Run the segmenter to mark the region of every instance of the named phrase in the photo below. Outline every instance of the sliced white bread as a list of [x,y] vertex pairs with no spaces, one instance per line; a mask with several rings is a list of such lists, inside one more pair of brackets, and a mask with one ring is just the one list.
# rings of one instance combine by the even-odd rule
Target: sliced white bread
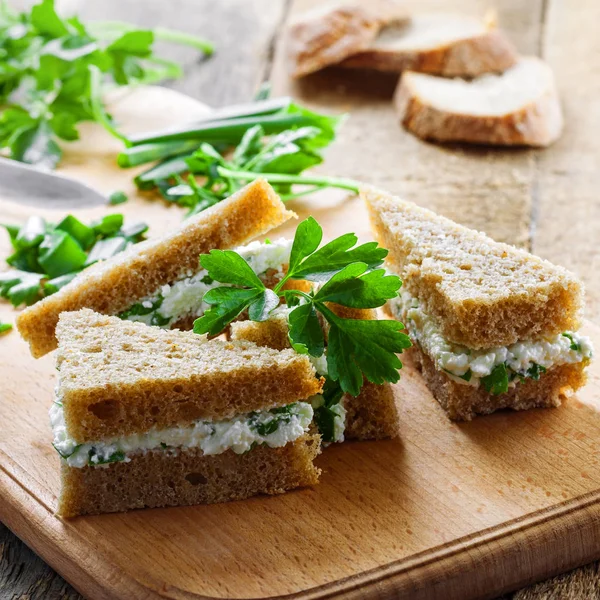
[[516,64],[501,75],[485,75],[470,81],[459,79],[449,79],[413,72],[404,72],[395,94],[395,105],[402,122],[407,129],[420,138],[444,142],[454,141],[507,146],[548,146],[560,136],[563,126],[563,117],[552,71],[546,63],[536,57],[524,57]]
[[502,72],[517,62],[517,53],[515,47],[501,31],[495,28],[495,23],[468,16],[449,14],[416,15],[406,20],[392,22],[384,27],[368,48],[353,55],[342,62],[341,67],[366,68],[398,73],[408,70],[452,77],[472,77],[491,72]]
[[286,52],[290,71],[293,77],[298,78],[339,63],[348,57],[370,47],[383,26],[406,19],[404,10],[397,4],[389,0],[371,0],[368,2],[347,4],[327,3],[315,9],[300,15],[290,22],[286,35]]

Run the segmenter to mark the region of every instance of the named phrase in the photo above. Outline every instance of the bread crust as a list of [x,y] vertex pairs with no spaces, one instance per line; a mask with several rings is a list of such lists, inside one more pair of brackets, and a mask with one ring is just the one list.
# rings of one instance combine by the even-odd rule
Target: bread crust
[[245,499],[258,494],[279,494],[298,487],[311,486],[318,483],[320,471],[312,462],[320,452],[320,436],[307,434],[280,448],[257,447],[244,454],[236,454],[230,450],[218,455],[206,456],[197,448],[174,451],[152,451],[132,456],[130,462],[113,463],[105,467],[70,468],[63,462],[61,466],[62,487],[57,512],[62,517],[125,511],[134,509],[216,503]]
[[[345,439],[370,440],[393,438],[399,436],[399,415],[392,386],[388,383],[377,385],[366,380],[358,396],[344,395],[343,403],[346,410]],[[260,346],[282,350],[290,347],[286,315],[277,315],[276,317],[263,322],[246,321],[232,323],[230,335],[233,340],[248,340]],[[330,308],[339,316],[346,318],[365,319],[371,320],[377,318],[376,311],[371,309],[354,309],[331,304]]]
[[445,339],[474,349],[506,346],[521,341],[578,330],[581,324],[584,302],[583,285],[572,273],[513,246],[496,242],[484,234],[457,224],[428,210],[372,187],[364,186],[360,195],[367,204],[373,231],[380,244],[389,250],[388,266],[403,279],[403,288],[418,299],[425,312],[435,318]]
[[334,7],[329,9],[310,12],[289,25],[286,40],[287,58],[291,73],[294,78],[302,77],[322,69],[327,66],[339,63],[345,58],[367,47],[375,38],[381,26],[380,18],[362,5],[351,5]]
[[503,409],[524,410],[560,406],[562,400],[584,385],[587,377],[585,371],[586,362],[560,365],[551,368],[537,380],[526,379],[524,383],[518,383],[506,393],[498,395],[490,395],[481,384],[477,387],[457,383],[445,373],[436,369],[432,359],[415,344],[410,350],[417,366],[420,370],[428,387],[449,418],[456,421],[469,421],[478,415],[484,415]]
[[429,49],[404,50],[375,46],[356,53],[340,63],[341,68],[364,68],[396,73],[407,71],[413,71],[448,77],[475,77],[485,73],[500,73],[514,65],[517,59],[517,54],[513,45],[503,33],[496,29],[491,29],[476,36],[457,40]]
[[404,127],[419,138],[439,142],[462,142],[503,146],[522,146],[547,147],[560,137],[563,127],[562,111],[557,92],[554,86],[546,90],[535,100],[522,106],[517,110],[501,115],[486,115],[464,114],[441,109],[431,104],[428,99],[420,96],[417,88],[418,78],[425,76],[408,70],[403,75],[396,89],[394,97],[394,105]]
[[62,313],[57,330],[59,345],[56,364],[59,370],[58,395],[63,404],[65,419],[69,433],[78,443],[90,442],[189,423],[201,419],[222,419],[257,410],[290,404],[320,392],[322,384],[308,358],[288,349],[281,352],[241,341],[208,340],[203,336],[181,331],[170,331],[95,313],[86,308],[78,312]]
[[229,248],[243,244],[290,219],[296,214],[287,210],[271,186],[264,179],[258,179],[223,201],[196,216],[186,220],[177,230],[160,238],[147,240],[134,246],[110,259],[91,266],[61,290],[24,310],[17,316],[16,323],[20,334],[29,344],[32,355],[37,359],[56,348],[55,330],[60,313],[86,307],[103,314],[118,314],[142,299],[154,293],[163,285],[171,283],[191,272],[198,271],[198,256],[215,248]]

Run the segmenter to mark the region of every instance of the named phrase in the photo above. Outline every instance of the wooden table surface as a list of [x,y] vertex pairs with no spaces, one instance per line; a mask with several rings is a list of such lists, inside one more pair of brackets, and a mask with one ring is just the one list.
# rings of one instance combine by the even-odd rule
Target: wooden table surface
[[[597,32],[600,15],[599,0],[579,0],[576,5],[565,0],[496,0],[499,20],[523,54],[539,54],[554,68],[563,102],[566,122],[565,134],[553,147],[545,151],[527,150],[495,151],[432,147],[409,136],[396,124],[388,105],[395,82],[388,77],[373,77],[353,85],[334,72],[311,78],[301,86],[290,87],[276,53],[281,27],[288,15],[316,2],[308,0],[144,0],[106,0],[81,5],[84,18],[130,21],[142,26],[162,25],[205,35],[216,43],[217,53],[204,62],[191,50],[165,46],[165,55],[185,64],[186,78],[168,85],[214,106],[249,100],[261,81],[272,78],[276,90],[293,92],[306,101],[324,104],[334,96],[330,104],[354,112],[329,155],[325,170],[331,175],[350,176],[380,185],[508,242],[528,247],[542,256],[574,270],[586,281],[589,317],[597,322],[600,314],[600,258],[600,170],[597,166],[600,155],[600,43]],[[82,597],[0,523],[0,600],[11,598],[75,600]],[[599,598],[600,568],[597,563],[513,594],[512,600]],[[490,5],[482,0],[409,0],[402,4],[418,6],[420,10],[454,10],[481,15]],[[347,144],[359,144],[366,148],[358,163],[346,153]]]

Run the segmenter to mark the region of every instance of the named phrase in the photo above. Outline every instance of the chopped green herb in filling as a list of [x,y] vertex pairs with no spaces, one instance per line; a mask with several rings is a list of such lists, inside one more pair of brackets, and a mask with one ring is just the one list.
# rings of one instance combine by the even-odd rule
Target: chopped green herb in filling
[[54,435],[53,446],[70,467],[100,466],[116,462],[129,462],[129,455],[149,451],[162,451],[175,452],[185,448],[199,448],[207,455],[215,455],[230,450],[238,454],[245,453],[258,445],[265,444],[272,448],[281,447],[295,440],[307,432],[313,417],[313,409],[309,403],[299,402],[283,407],[254,412],[219,421],[197,421],[187,426],[175,427],[159,430],[154,429],[142,434],[135,434],[96,442],[78,443],[69,436],[65,422],[63,405],[56,401],[50,409],[50,417]]
[[546,371],[554,366],[565,364],[574,364],[587,361],[592,357],[593,349],[590,339],[575,332],[565,332],[559,335],[533,340],[518,342],[508,346],[477,350],[450,342],[442,334],[435,319],[426,313],[419,304],[418,300],[404,290],[401,297],[392,302],[392,308],[405,324],[411,337],[434,362],[437,368],[447,373],[457,382],[474,386],[483,385],[487,392],[495,395],[506,393],[511,387],[528,379],[538,380]]
[[312,403],[314,411],[314,422],[324,442],[339,442],[344,441],[345,417],[345,410],[342,403],[343,391],[338,382],[332,380],[326,377],[325,383],[322,394],[315,396]]

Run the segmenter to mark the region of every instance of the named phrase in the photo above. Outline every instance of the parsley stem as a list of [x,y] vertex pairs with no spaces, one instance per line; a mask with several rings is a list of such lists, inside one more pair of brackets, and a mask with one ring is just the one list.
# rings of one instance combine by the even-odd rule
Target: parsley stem
[[294,175],[290,175],[278,173],[261,173],[246,171],[231,170],[221,166],[217,167],[218,174],[223,177],[236,180],[251,181],[261,177],[272,183],[300,184],[305,185],[312,185],[322,187],[333,187],[348,190],[358,194],[359,188],[359,183],[355,180],[322,176]]
[[215,49],[213,44],[209,41],[198,36],[162,27],[157,27],[152,30],[156,39],[180,44],[189,46],[201,51],[206,55],[209,56],[213,54]]
[[[209,56],[214,53],[214,46],[210,41],[195,35],[182,32],[161,27],[157,27],[151,30],[154,35],[155,39],[186,45],[194,48]],[[116,21],[100,21],[89,24],[89,29],[99,36],[105,37],[115,37],[125,32],[137,30],[136,27],[127,23]]]
[[102,98],[102,73],[98,67],[94,65],[89,65],[90,77],[90,97],[92,112],[95,120],[99,123],[112,135],[123,142],[125,145],[129,145],[127,138],[116,129],[111,120],[106,113]]
[[326,186],[318,186],[314,186],[298,192],[296,193],[284,194],[280,194],[281,201],[286,201],[298,198],[299,197],[309,195],[321,190]]

